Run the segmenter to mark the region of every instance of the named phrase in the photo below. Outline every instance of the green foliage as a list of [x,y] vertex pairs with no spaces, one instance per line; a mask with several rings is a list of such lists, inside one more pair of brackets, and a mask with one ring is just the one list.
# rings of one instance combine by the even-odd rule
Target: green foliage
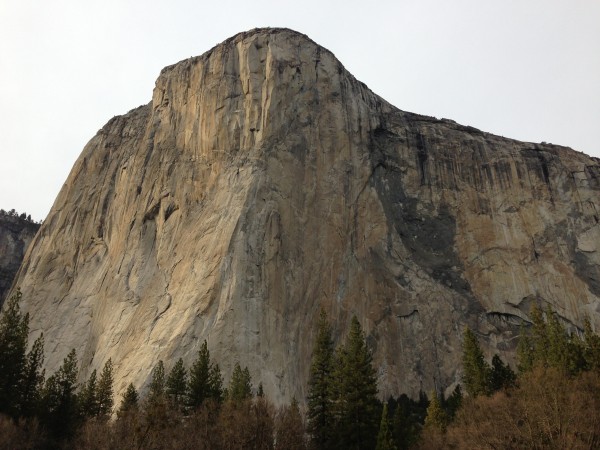
[[110,358],[105,364],[97,386],[97,394],[96,398],[97,402],[97,409],[95,412],[95,416],[104,420],[108,419],[112,413],[114,403],[113,396],[113,366],[112,361]]
[[151,382],[149,388],[148,401],[150,404],[154,404],[163,402],[165,394],[165,372],[163,360],[159,360],[157,364],[154,368],[151,375]]
[[213,399],[220,403],[223,398],[223,382],[220,370],[218,364],[211,363],[210,354],[205,340],[200,349],[196,360],[191,367],[189,377],[189,383],[187,393],[187,405],[193,409],[200,407],[205,400],[209,399]]
[[330,448],[333,443],[332,437],[333,425],[332,399],[333,391],[332,381],[333,371],[333,343],[331,335],[331,328],[324,310],[321,310],[315,343],[313,350],[308,385],[309,389],[308,396],[308,430],[311,436],[313,444],[320,449]]
[[176,363],[170,372],[166,382],[166,391],[169,398],[173,405],[178,409],[182,407],[187,394],[187,372],[182,359],[180,358]]
[[523,373],[528,371],[532,369],[535,361],[533,343],[527,330],[523,322],[520,328],[520,332],[519,341],[517,347],[517,356],[518,362],[517,366],[519,373]]
[[494,392],[515,386],[516,380],[516,375],[507,363],[505,365],[497,353],[492,360],[492,365],[489,382],[489,391]]
[[531,338],[532,352],[532,356],[534,364],[539,364],[547,367],[549,345],[548,329],[544,319],[542,310],[535,304],[530,312],[530,316],[532,320],[532,333]]
[[250,374],[248,368],[241,369],[240,364],[236,362],[228,390],[228,399],[229,399],[235,402],[241,402],[252,397],[252,387]]
[[592,331],[591,323],[589,317],[586,317],[584,323],[584,330],[583,353],[587,369],[600,372],[600,336],[596,334]]
[[378,450],[398,450],[393,440],[391,429],[391,422],[388,413],[388,407],[386,402],[384,404],[382,412],[380,425],[375,449]]
[[519,362],[518,367],[521,373],[529,371],[536,367],[552,367],[561,370],[570,375],[574,375],[590,368],[593,363],[593,352],[589,352],[590,348],[594,345],[595,339],[590,327],[583,340],[577,334],[569,334],[559,320],[559,316],[548,307],[544,313],[535,304],[530,313],[532,323],[529,331],[522,327],[519,345],[517,353]]
[[372,448],[375,444],[380,414],[375,371],[372,366],[372,356],[366,345],[362,327],[354,315],[350,325],[350,330],[344,346],[338,350],[334,370],[334,416],[336,432],[336,439],[340,448]]
[[26,351],[29,328],[29,315],[21,316],[19,305],[22,293],[18,290],[8,301],[0,317],[0,413],[4,413],[15,419],[19,416],[20,402],[20,384],[27,365]]
[[112,373],[113,369],[112,362],[109,358],[103,369],[100,379],[98,379],[96,369],[92,372],[89,378],[77,395],[77,400],[80,417],[84,419],[91,418],[97,418],[103,420],[108,420],[112,412],[113,402],[113,392],[112,388],[113,382],[113,377]]
[[463,401],[462,391],[460,385],[457,385],[452,393],[444,403],[444,407],[450,421],[454,419],[456,413],[462,405]]
[[442,432],[446,431],[449,421],[448,415],[442,406],[442,402],[441,402],[439,397],[435,391],[430,392],[430,403],[427,409],[427,415],[425,421],[425,426],[438,429]]
[[27,356],[24,370],[20,385],[20,413],[23,418],[32,418],[36,413],[40,403],[42,390],[44,383],[44,371],[42,367],[44,359],[43,351],[44,345],[44,338],[42,334],[35,340],[31,349]]
[[135,413],[139,408],[139,395],[137,391],[132,383],[130,383],[127,388],[125,392],[122,396],[122,400],[117,414],[119,417],[123,417],[129,413]]
[[96,415],[97,407],[97,373],[95,369],[91,374],[88,380],[78,394],[77,393],[79,412],[81,417],[86,418],[93,417]]
[[214,400],[218,403],[222,402],[224,397],[223,380],[219,365],[215,363],[216,364],[211,364],[209,378],[209,398]]
[[463,337],[462,354],[463,372],[463,383],[468,394],[473,397],[480,395],[486,395],[490,392],[489,388],[490,366],[485,362],[484,357],[477,338],[473,332],[468,328],[466,328]]
[[73,349],[64,360],[58,371],[46,380],[42,395],[42,420],[55,438],[61,439],[72,434],[76,426],[78,413],[76,392],[77,386],[77,359],[75,350]]
[[426,394],[421,391],[418,402],[410,398],[406,394],[402,394],[397,400],[390,400],[390,407],[393,411],[393,433],[394,441],[399,449],[406,450],[414,447],[418,441],[425,419],[429,402]]

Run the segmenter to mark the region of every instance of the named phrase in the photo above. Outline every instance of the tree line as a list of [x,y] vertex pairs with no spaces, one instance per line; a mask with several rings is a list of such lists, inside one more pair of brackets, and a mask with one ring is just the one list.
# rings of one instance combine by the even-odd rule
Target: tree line
[[40,221],[36,221],[32,219],[31,215],[24,212],[19,214],[15,209],[12,209],[8,211],[3,210],[5,209],[0,209],[0,215],[2,215],[10,217],[15,217],[28,222],[36,224],[40,224],[42,223],[41,219]]
[[369,449],[385,450],[420,448],[600,448],[600,339],[587,319],[582,333],[568,333],[555,312],[534,307],[531,312],[531,324],[522,328],[518,347],[516,372],[496,354],[488,363],[474,331],[465,329],[462,342],[462,381],[446,399],[443,390],[420,394],[416,400],[403,395],[380,402],[372,358],[359,320],[353,316],[346,339],[336,348],[333,341],[331,324],[323,310],[320,315],[312,354],[305,411],[295,398],[278,409],[265,397],[261,382],[255,388],[248,368],[236,364],[226,387],[219,365],[211,359],[206,340],[202,343],[193,363],[188,368],[180,358],[168,370],[160,360],[149,374],[149,384],[143,395],[130,383],[117,406],[113,398],[113,363],[109,360],[99,374],[94,370],[85,382],[77,384],[78,364],[75,349],[69,353],[58,370],[47,379],[43,370],[43,334],[28,349],[29,317],[19,311],[21,295],[19,291],[7,301],[0,317],[0,448],[78,448],[92,449],[125,448],[206,449]]
[[490,365],[485,359],[476,335],[469,328],[465,331],[463,341],[463,385],[467,394],[458,410],[452,413],[442,406],[438,395],[434,396],[430,404],[419,446],[424,449],[461,448],[496,449],[600,449],[600,336],[593,332],[589,319],[585,319],[583,331],[568,332],[558,315],[549,307],[544,310],[534,305],[530,313],[531,324],[522,326],[517,349],[517,369],[516,373],[495,354]]

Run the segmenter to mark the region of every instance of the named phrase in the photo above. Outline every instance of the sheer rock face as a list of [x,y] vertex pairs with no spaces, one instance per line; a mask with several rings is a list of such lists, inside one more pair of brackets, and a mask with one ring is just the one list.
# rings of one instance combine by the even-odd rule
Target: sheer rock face
[[190,365],[204,338],[227,379],[236,361],[248,366],[256,384],[262,380],[266,393],[278,403],[293,396],[304,399],[316,322],[322,306],[332,318],[336,340],[342,340],[353,313],[358,316],[374,354],[381,396],[451,385],[460,379],[461,334],[467,325],[478,331],[487,352],[512,358],[518,326],[533,302],[550,303],[569,324],[580,326],[586,314],[600,328],[600,225],[600,166],[597,160],[563,147],[517,142],[454,123],[399,111],[350,75],[333,54],[294,31],[278,29],[262,29],[236,35],[203,55],[165,68],[158,78],[151,103],[109,121],[85,147],[27,255],[18,277],[35,336],[45,331],[47,370],[54,371],[71,348],[76,348],[82,367],[81,378],[113,358],[117,392],[131,382],[141,386],[159,358],[168,368],[181,356]]
[[10,289],[13,280],[23,259],[28,246],[39,228],[39,225],[30,221],[14,216],[8,214],[0,213],[0,306],[2,305],[6,295]]

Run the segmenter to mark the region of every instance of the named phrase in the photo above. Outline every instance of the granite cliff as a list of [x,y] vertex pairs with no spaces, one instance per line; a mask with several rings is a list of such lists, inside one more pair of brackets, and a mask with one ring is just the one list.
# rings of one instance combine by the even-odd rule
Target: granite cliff
[[32,240],[40,226],[40,225],[17,215],[6,213],[3,209],[0,213],[0,306],[2,305],[6,295],[10,289],[14,278],[22,262],[28,246]]
[[451,385],[460,379],[460,339],[465,325],[477,331],[487,351],[512,359],[518,327],[534,302],[551,305],[571,328],[580,326],[586,314],[600,330],[600,165],[598,160],[564,147],[514,141],[456,123],[401,111],[379,97],[352,76],[332,54],[303,35],[287,29],[257,29],[234,36],[206,53],[162,69],[150,103],[111,120],[87,143],[26,256],[17,280],[31,316],[32,338],[45,331],[47,370],[54,371],[71,348],[76,348],[82,364],[82,378],[112,357],[118,391],[131,381],[141,387],[155,362],[164,359],[168,369],[179,356],[190,364],[204,338],[227,379],[236,361],[249,366],[253,377],[277,403],[292,396],[304,398],[316,320],[322,306],[333,320],[336,340],[342,338],[353,313],[359,317],[373,351],[381,396]]

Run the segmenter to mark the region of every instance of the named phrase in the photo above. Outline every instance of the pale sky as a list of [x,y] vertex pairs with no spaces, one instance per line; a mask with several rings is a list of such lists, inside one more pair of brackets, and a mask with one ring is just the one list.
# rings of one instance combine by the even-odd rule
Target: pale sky
[[600,158],[600,0],[432,0],[360,1],[345,0],[251,1],[121,0],[0,0],[0,208],[30,213],[34,219],[44,219],[84,145],[112,117],[149,102],[160,68],[202,53],[236,33],[258,27],[288,27],[303,33],[335,54],[346,68],[375,92],[400,109],[452,120],[496,134],[529,142],[551,141]]

